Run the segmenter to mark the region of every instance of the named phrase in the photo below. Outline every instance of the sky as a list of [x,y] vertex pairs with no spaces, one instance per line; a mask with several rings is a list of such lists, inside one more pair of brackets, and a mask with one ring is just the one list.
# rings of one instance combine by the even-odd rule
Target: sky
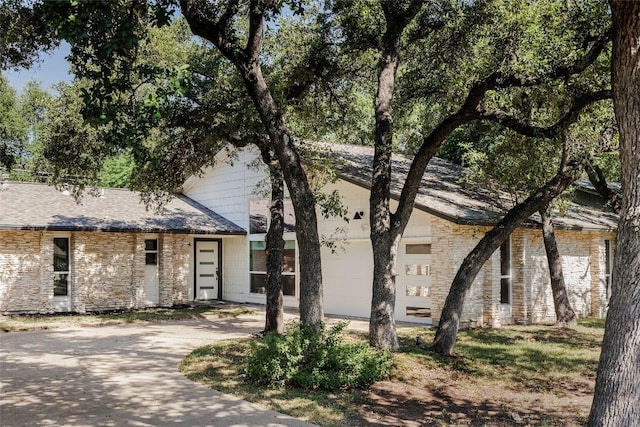
[[41,61],[36,63],[29,69],[22,69],[18,71],[11,71],[7,70],[3,71],[4,76],[9,80],[9,84],[19,93],[28,81],[35,81],[40,83],[43,89],[53,91],[52,85],[62,81],[68,82],[72,80],[72,76],[69,72],[70,67],[65,58],[69,53],[69,44],[63,43],[59,48],[49,53],[43,54],[40,56]]

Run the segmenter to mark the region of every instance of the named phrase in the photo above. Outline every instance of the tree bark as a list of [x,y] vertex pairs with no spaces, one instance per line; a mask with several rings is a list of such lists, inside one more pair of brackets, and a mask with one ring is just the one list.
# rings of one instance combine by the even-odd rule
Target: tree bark
[[262,73],[260,59],[263,34],[263,18],[260,1],[252,0],[249,6],[249,30],[246,46],[240,47],[236,38],[232,37],[234,21],[239,7],[239,2],[227,2],[222,12],[216,15],[215,8],[206,0],[180,0],[181,10],[193,33],[212,42],[227,59],[231,61],[240,74],[271,142],[271,146],[279,163],[293,203],[296,220],[296,235],[298,247],[300,271],[300,320],[304,324],[317,328],[323,321],[322,280],[320,241],[317,226],[317,217],[315,207],[315,199],[302,165],[302,161],[284,121],[282,112],[275,101]]
[[571,306],[566,288],[563,272],[561,257],[558,249],[551,215],[547,212],[545,207],[539,211],[542,221],[542,233],[549,267],[551,286],[556,316],[556,326],[565,327],[577,325],[576,315]]
[[370,345],[376,348],[398,350],[399,346],[395,324],[395,310],[396,292],[395,271],[398,246],[404,227],[396,220],[390,210],[391,187],[391,166],[393,146],[393,119],[392,104],[396,75],[400,52],[400,39],[407,24],[413,19],[420,9],[420,2],[414,1],[405,9],[396,9],[397,4],[381,2],[386,20],[386,29],[383,39],[382,52],[378,67],[378,85],[375,103],[375,143],[372,182],[370,197],[370,219],[371,229],[370,234],[374,262],[371,310],[369,328]]
[[282,174],[276,162],[271,161],[269,164],[271,187],[270,223],[266,238],[267,275],[266,280],[266,315],[264,332],[275,332],[279,334],[284,333],[282,275],[283,255],[285,243],[283,238],[284,226],[284,184]]
[[614,95],[614,109],[620,133],[619,149],[622,172],[622,208],[620,214],[611,293],[592,407],[588,423],[590,427],[615,426],[640,426],[640,1],[610,0],[613,24],[612,86]]
[[445,355],[452,355],[456,340],[465,299],[472,284],[483,265],[490,257],[508,238],[518,225],[534,213],[546,206],[578,178],[582,168],[577,166],[571,169],[560,171],[555,177],[521,203],[513,207],[479,242],[463,261],[453,281],[442,311],[438,328],[433,342],[430,348],[434,352]]

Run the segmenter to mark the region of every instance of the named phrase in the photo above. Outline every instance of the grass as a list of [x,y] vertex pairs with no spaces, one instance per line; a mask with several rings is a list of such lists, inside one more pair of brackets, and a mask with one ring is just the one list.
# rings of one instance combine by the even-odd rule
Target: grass
[[[409,423],[425,425],[454,425],[503,426],[514,425],[512,408],[517,408],[526,425],[570,426],[583,424],[588,412],[599,355],[604,323],[595,319],[584,319],[573,329],[544,326],[516,326],[497,329],[477,329],[459,332],[455,357],[442,357],[420,349],[415,344],[415,336],[422,336],[425,342],[430,342],[435,334],[432,328],[405,328],[398,331],[402,350],[395,355],[395,367],[391,378],[375,385],[372,390],[359,390],[337,393],[291,389],[265,389],[246,382],[243,374],[244,362],[252,344],[252,339],[231,340],[199,348],[186,357],[180,369],[188,378],[213,388],[323,426],[366,425],[397,425]],[[363,333],[350,332],[352,339],[367,340]],[[567,407],[567,401],[580,401]]]
[[198,319],[236,317],[247,314],[255,314],[253,308],[230,304],[225,306],[213,307],[155,308],[136,310],[127,310],[103,313],[87,314],[63,314],[53,315],[45,314],[0,316],[0,331],[8,332],[75,327],[85,327],[154,322]]

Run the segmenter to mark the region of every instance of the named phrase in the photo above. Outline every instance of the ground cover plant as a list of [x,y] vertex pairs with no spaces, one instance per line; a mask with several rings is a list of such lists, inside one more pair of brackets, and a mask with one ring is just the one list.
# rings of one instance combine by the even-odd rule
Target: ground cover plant
[[[585,423],[589,413],[604,326],[604,320],[584,319],[577,328],[558,328],[540,325],[468,330],[460,333],[456,357],[442,357],[421,349],[416,344],[416,336],[421,336],[426,343],[433,338],[434,330],[429,328],[405,327],[399,329],[401,351],[394,355],[395,365],[388,379],[374,383],[370,388],[334,391],[308,390],[290,387],[261,387],[247,380],[245,367],[247,356],[251,351],[253,339],[230,340],[199,348],[186,357],[181,366],[182,372],[193,380],[219,390],[323,426],[369,425],[390,426],[402,425],[451,426],[465,425],[480,426],[577,426]],[[349,340],[366,343],[366,336],[361,332],[349,331]]]
[[41,314],[0,316],[0,330],[5,332],[35,330],[40,329],[54,329],[68,327],[102,326],[134,323],[216,318],[233,317],[247,314],[255,314],[256,310],[251,307],[233,304],[227,304],[214,307],[153,308],[137,310],[123,310],[110,312],[81,314]]

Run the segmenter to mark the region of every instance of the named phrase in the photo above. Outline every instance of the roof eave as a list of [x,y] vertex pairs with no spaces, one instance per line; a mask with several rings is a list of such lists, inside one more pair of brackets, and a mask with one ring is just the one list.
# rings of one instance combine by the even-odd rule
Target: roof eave
[[152,228],[133,228],[111,227],[77,227],[46,225],[22,225],[0,224],[0,230],[13,231],[42,231],[65,232],[101,232],[124,233],[180,234],[224,235],[234,235],[243,236],[248,233],[244,230],[239,231],[227,230],[213,230],[191,229],[174,229]]

